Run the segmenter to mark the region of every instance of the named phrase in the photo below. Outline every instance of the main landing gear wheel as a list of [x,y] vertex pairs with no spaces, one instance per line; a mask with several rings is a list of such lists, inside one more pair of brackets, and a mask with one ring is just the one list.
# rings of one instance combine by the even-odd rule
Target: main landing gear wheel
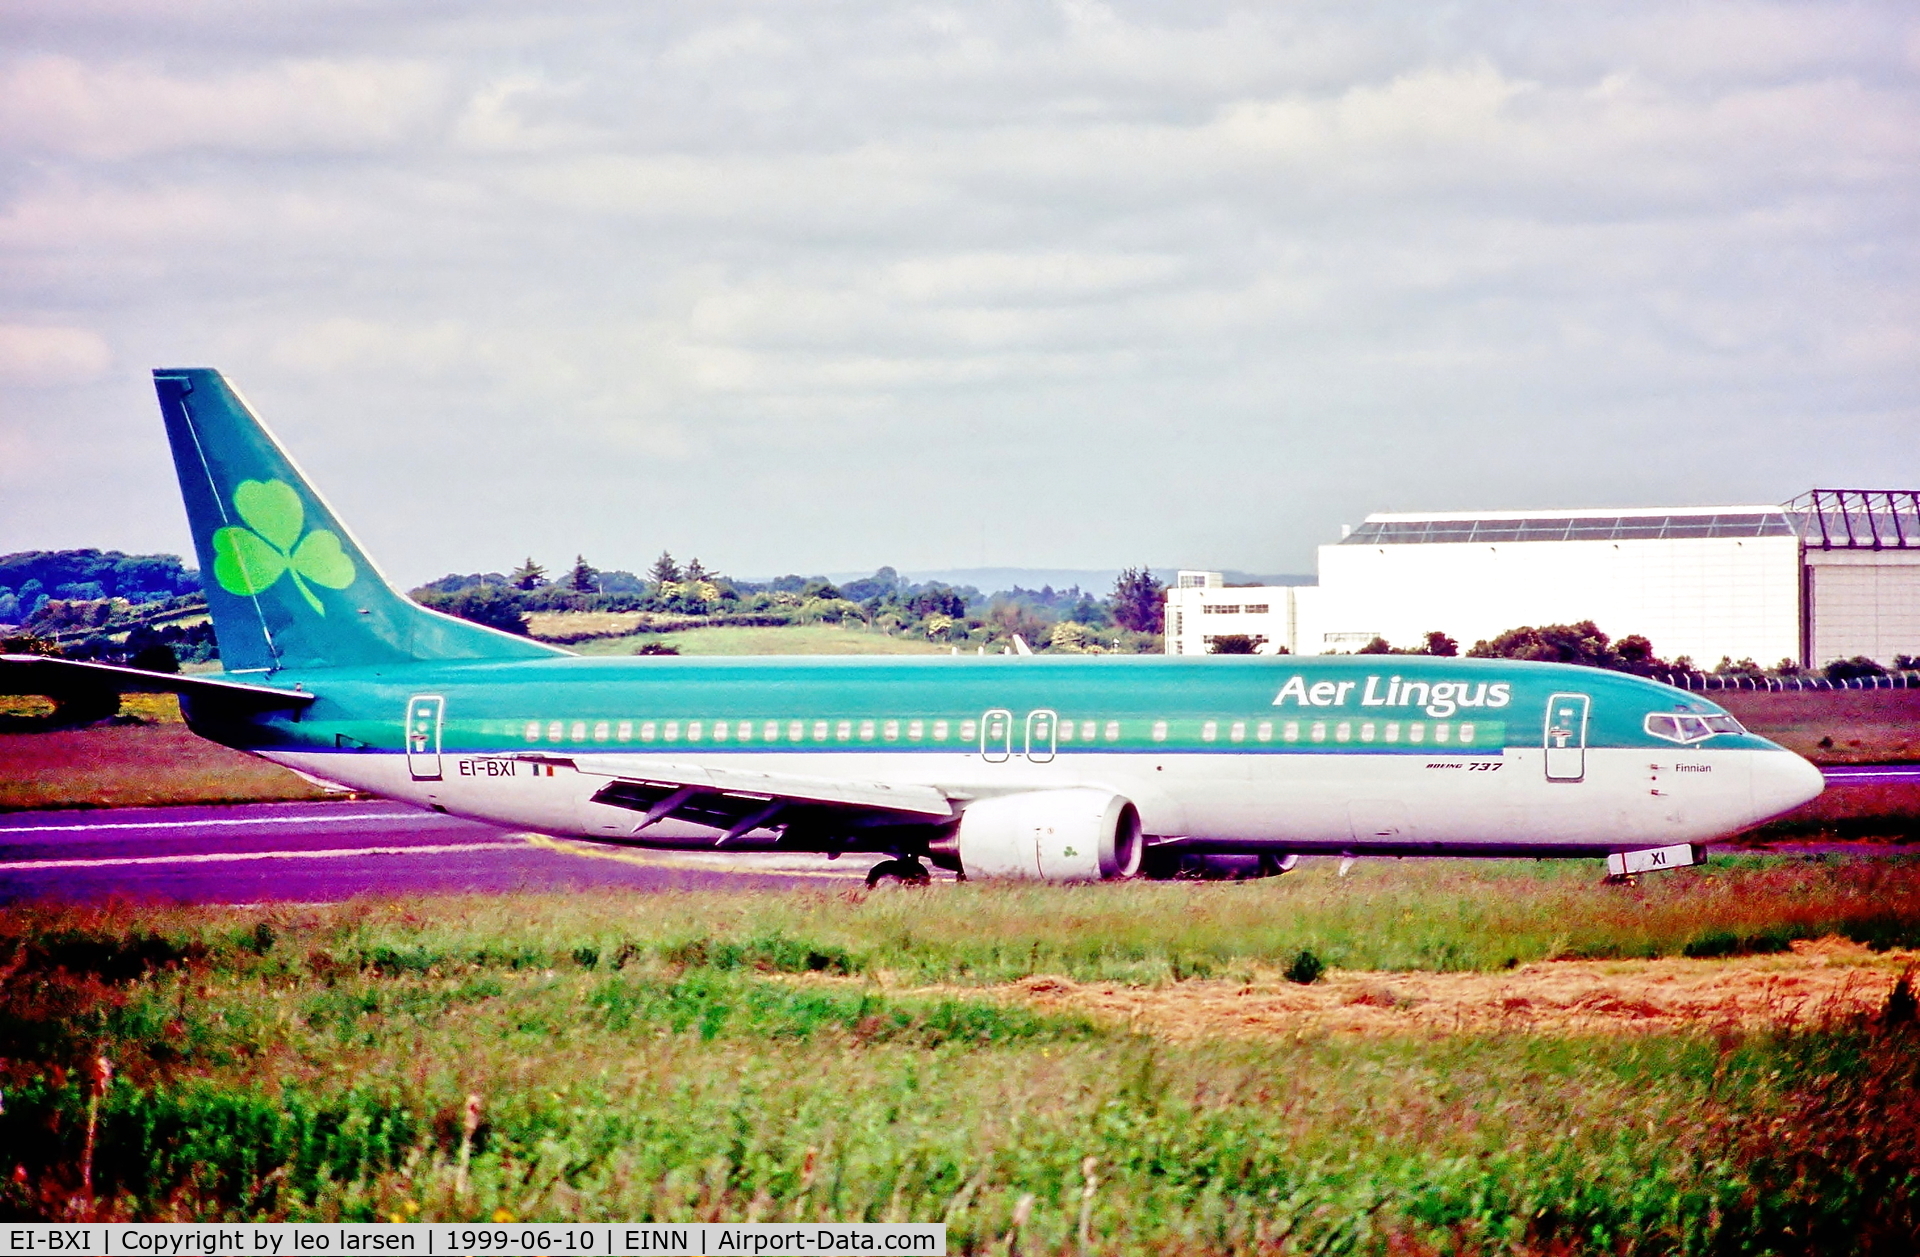
[[867,885],[872,888],[885,884],[920,887],[928,885],[931,880],[931,874],[925,866],[915,859],[897,859],[880,862],[870,870],[866,878]]

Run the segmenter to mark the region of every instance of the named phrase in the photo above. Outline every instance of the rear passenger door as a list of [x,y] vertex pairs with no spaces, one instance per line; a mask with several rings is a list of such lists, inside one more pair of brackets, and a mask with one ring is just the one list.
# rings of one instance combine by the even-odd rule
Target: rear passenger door
[[408,702],[404,729],[406,758],[411,778],[416,781],[442,780],[441,745],[445,697],[436,695],[415,695]]

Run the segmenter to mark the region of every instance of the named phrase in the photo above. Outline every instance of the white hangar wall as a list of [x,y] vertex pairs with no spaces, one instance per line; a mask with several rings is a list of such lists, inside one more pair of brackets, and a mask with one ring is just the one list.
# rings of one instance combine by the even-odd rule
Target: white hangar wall
[[[1592,620],[1609,635],[1644,634],[1662,657],[1688,656],[1709,668],[1725,656],[1768,664],[1801,657],[1799,543],[1794,535],[1461,542],[1367,543],[1354,537],[1319,549],[1320,596],[1301,625],[1302,646],[1309,651],[1350,650],[1377,633],[1399,647],[1416,645],[1428,631],[1439,630],[1459,640],[1463,649],[1515,626]],[[1402,522],[1375,515],[1367,523]],[[1507,516],[1534,522],[1552,516]],[[1499,519],[1481,514],[1473,522]]]
[[1318,586],[1227,587],[1216,572],[1182,571],[1167,596],[1166,650],[1176,654],[1206,654],[1215,635],[1240,633],[1265,640],[1262,649],[1314,654],[1355,651],[1378,635],[1398,647],[1416,647],[1435,629],[1457,639],[1462,649],[1518,626],[1591,620],[1612,637],[1646,635],[1658,655],[1712,669],[1723,657],[1771,666],[1788,659],[1812,667],[1861,655],[1887,666],[1901,656],[1920,656],[1920,490],[1815,490],[1783,505],[1573,511],[1377,514],[1320,551]]
[[1899,655],[1920,655],[1920,549],[1884,550],[1855,549],[1826,551],[1810,549],[1806,552],[1807,600],[1810,612],[1810,658],[1818,663],[1864,656],[1886,665]]

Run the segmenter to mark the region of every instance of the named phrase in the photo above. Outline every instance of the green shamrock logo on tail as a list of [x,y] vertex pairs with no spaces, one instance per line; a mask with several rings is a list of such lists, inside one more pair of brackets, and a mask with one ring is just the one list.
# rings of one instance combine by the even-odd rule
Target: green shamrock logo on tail
[[222,588],[236,595],[251,596],[265,591],[286,574],[314,612],[324,615],[325,610],[307,582],[337,590],[350,586],[358,575],[353,561],[345,553],[336,533],[321,528],[304,534],[304,507],[298,494],[286,481],[243,481],[233,493],[233,505],[248,527],[227,526],[213,533],[215,555],[214,574]]

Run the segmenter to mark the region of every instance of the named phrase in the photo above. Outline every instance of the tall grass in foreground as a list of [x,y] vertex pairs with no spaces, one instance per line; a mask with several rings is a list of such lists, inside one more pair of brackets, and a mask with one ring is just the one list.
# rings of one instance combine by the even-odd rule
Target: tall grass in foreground
[[1093,1235],[1099,1252],[1908,1252],[1920,1182],[1920,1043],[1896,1025],[1834,1024],[1791,1034],[1555,1038],[1493,1035],[1172,1045],[955,991],[921,992],[847,977],[889,971],[924,978],[971,957],[973,980],[1041,965],[1164,979],[1201,961],[1227,967],[1353,937],[1339,964],[1508,929],[1531,946],[1680,950],[1706,930],[1911,929],[1915,870],[1756,865],[1650,887],[1605,890],[1533,865],[1463,871],[1403,865],[1316,884],[1016,890],[969,886],[865,899],[739,895],[418,901],[302,910],[24,909],[0,922],[0,1213],[11,1217],[254,1218],[947,1219],[956,1252],[1002,1252],[1030,1195],[1022,1252],[1074,1251],[1087,1157],[1094,1159]]
[[[369,901],[335,908],[267,910],[268,929],[297,929],[315,964],[403,973],[461,966],[619,970],[638,964],[872,976],[897,984],[983,985],[1049,972],[1082,980],[1151,983],[1283,969],[1305,950],[1337,969],[1481,971],[1552,958],[1621,958],[1784,951],[1794,939],[1839,935],[1878,948],[1920,945],[1920,860],[1811,862],[1744,857],[1648,878],[1636,887],[1602,885],[1597,862],[1364,861],[1344,880],[1320,860],[1287,877],[1252,883],[1152,883],[1081,887],[957,884],[918,893],[689,893],[636,897],[618,892],[446,900],[430,913],[416,903]],[[221,949],[234,917],[225,909],[138,913],[139,928],[187,956]],[[26,913],[0,925],[0,948],[12,930],[35,929],[41,947],[80,946],[76,915]],[[95,924],[118,938],[137,916],[107,914]]]
[[1898,1027],[1842,1025],[1781,1036],[1303,1038],[1268,1044],[1166,1044],[972,997],[895,995],[874,983],[815,983],[760,973],[755,966],[829,970],[842,961],[821,950],[734,950],[713,942],[610,960],[587,941],[558,961],[559,932],[538,946],[463,916],[473,905],[458,900],[298,918],[190,912],[30,913],[14,919],[0,1009],[6,1068],[4,1216],[154,1219],[359,1219],[512,1215],[521,1219],[946,1219],[956,1252],[1000,1251],[1024,1212],[1023,1251],[1073,1251],[1090,1158],[1095,1249],[1117,1253],[1269,1251],[1906,1251],[1920,1178],[1920,1053]]

